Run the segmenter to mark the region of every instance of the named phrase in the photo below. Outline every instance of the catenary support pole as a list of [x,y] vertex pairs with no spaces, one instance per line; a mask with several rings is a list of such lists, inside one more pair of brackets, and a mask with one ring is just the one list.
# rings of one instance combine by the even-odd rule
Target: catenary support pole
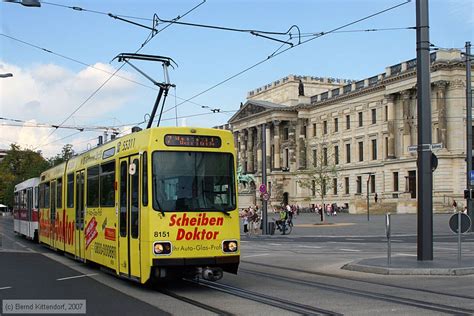
[[[467,155],[466,159],[467,165],[467,189],[471,192],[472,188],[470,176],[472,171],[472,136],[472,101],[471,66],[471,43],[467,41],[465,46],[466,68],[466,123],[467,147],[466,151]],[[474,213],[474,202],[469,193],[467,201],[468,214],[472,220],[473,219]],[[470,231],[473,231],[472,225]]]
[[[264,122],[262,125],[262,184],[263,184],[267,187],[266,163],[266,125]],[[262,200],[262,211],[263,229],[262,234],[265,235],[269,234],[268,229],[268,220],[267,205],[267,201],[263,199]]]
[[418,171],[417,196],[418,200],[417,207],[417,260],[422,261],[433,260],[433,227],[432,192],[431,145],[431,111],[430,94],[431,90],[430,83],[430,53],[428,0],[416,0],[416,22],[417,76],[417,112],[418,134],[418,154],[417,159]]

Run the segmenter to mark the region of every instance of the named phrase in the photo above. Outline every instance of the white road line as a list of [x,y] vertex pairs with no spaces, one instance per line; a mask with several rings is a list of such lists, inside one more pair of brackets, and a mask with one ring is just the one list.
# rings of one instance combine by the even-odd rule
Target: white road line
[[408,256],[415,257],[418,255],[414,254],[411,254],[401,253],[397,253],[394,255],[401,256]]
[[298,247],[303,248],[310,248],[319,249],[323,247],[318,246],[312,246],[298,245]]
[[337,250],[343,251],[358,252],[362,251],[361,250],[351,249],[339,249]]
[[240,258],[244,259],[252,257],[266,256],[270,255],[268,253],[262,253],[264,254],[259,254],[244,256]]
[[283,244],[275,243],[270,243],[267,245],[280,246]]
[[403,242],[403,240],[393,239],[391,239],[391,241],[398,242]]
[[19,242],[15,242],[15,243],[24,248],[26,248],[28,247],[24,245]]
[[3,290],[13,288],[9,286],[10,287],[0,287],[0,290]]
[[94,274],[87,274],[76,276],[61,278],[57,279],[57,281],[61,281],[66,280],[78,278],[87,277],[97,275],[97,273],[92,273]]

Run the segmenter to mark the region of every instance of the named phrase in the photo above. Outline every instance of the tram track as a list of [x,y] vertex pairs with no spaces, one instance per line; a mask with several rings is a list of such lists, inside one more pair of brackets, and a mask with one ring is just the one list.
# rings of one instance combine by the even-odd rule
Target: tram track
[[474,310],[460,307],[436,303],[414,299],[380,293],[375,293],[370,291],[351,288],[349,287],[334,285],[327,283],[312,281],[307,281],[291,277],[281,275],[245,269],[239,269],[239,271],[257,276],[268,278],[293,284],[297,284],[314,288],[335,292],[339,294],[343,293],[345,294],[387,302],[409,306],[431,311],[440,312],[453,315],[474,315]]
[[324,309],[287,300],[283,298],[271,296],[256,292],[220,283],[212,282],[200,279],[198,280],[184,279],[188,282],[193,284],[229,294],[255,302],[261,303],[273,307],[303,315],[344,315],[337,312]]
[[423,289],[412,287],[397,285],[380,282],[369,281],[360,279],[353,277],[342,276],[334,274],[314,271],[310,271],[301,269],[285,267],[270,264],[258,263],[243,260],[240,262],[247,264],[253,265],[261,267],[265,267],[307,274],[332,278],[357,282],[367,284],[373,285],[382,286],[404,290],[415,291],[430,294],[440,295],[448,297],[467,299],[474,300],[474,296],[462,294],[463,293],[448,293],[431,290],[427,289]]

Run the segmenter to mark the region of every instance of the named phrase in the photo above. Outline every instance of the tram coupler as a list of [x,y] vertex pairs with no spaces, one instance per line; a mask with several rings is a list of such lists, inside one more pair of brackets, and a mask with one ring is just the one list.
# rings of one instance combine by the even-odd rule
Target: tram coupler
[[220,268],[213,268],[207,267],[202,269],[202,278],[209,281],[216,281],[220,280],[223,276],[223,270]]

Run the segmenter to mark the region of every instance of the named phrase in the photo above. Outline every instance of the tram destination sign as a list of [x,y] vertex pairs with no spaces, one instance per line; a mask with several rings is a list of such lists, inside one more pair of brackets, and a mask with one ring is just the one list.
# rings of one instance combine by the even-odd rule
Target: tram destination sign
[[222,142],[220,137],[214,136],[192,135],[183,135],[169,134],[165,136],[165,140],[164,138],[165,145],[169,146],[190,147],[218,148],[220,148]]

